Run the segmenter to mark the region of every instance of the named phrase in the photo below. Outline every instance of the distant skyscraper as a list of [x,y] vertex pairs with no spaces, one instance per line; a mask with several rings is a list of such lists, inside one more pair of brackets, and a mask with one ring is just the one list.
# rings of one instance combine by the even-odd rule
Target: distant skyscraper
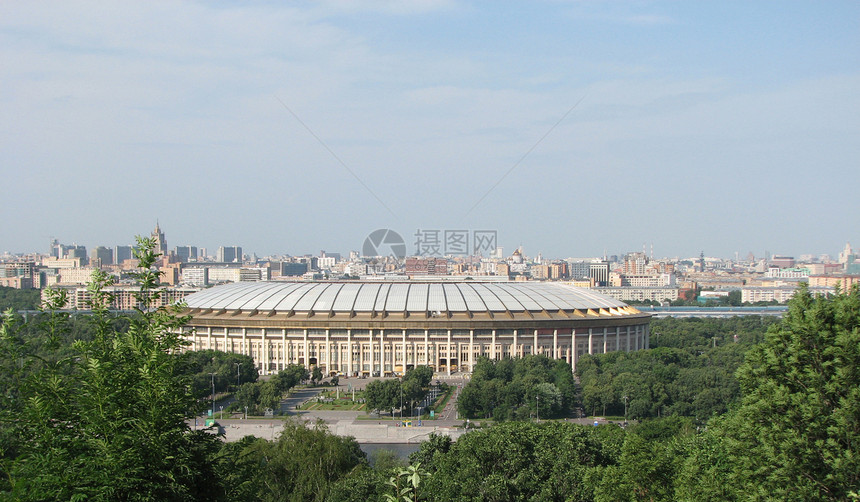
[[854,254],[851,247],[850,242],[847,242],[842,252],[840,252],[838,258],[838,262],[844,264],[848,263],[853,255]]
[[175,253],[179,258],[181,262],[197,261],[198,257],[198,251],[197,247],[193,246],[179,246],[175,248]]
[[155,240],[155,249],[163,256],[167,256],[168,252],[167,246],[167,242],[165,236],[158,223],[150,236]]
[[569,274],[570,278],[575,279],[581,279],[588,278],[590,273],[590,263],[583,261],[573,261],[568,263],[569,269]]
[[88,258],[86,248],[85,246],[80,246],[74,245],[67,248],[66,252],[64,257],[69,258],[80,258],[82,265],[88,265]]
[[113,264],[113,250],[102,246],[98,246],[91,251],[91,262],[99,266],[109,265]]
[[280,268],[280,272],[281,276],[300,276],[308,272],[308,263],[290,262],[282,262]]
[[114,264],[122,264],[123,261],[132,259],[133,255],[132,251],[133,249],[132,247],[127,245],[123,246],[118,245],[114,249]]
[[595,285],[600,286],[607,286],[609,279],[609,261],[599,261],[601,262],[589,263],[589,278],[593,280]]
[[648,261],[644,252],[634,252],[632,253],[628,253],[625,257],[623,267],[623,273],[629,275],[641,275],[645,274],[645,269]]
[[242,261],[242,248],[237,246],[221,246],[218,250],[216,258],[217,262],[227,263],[240,262]]

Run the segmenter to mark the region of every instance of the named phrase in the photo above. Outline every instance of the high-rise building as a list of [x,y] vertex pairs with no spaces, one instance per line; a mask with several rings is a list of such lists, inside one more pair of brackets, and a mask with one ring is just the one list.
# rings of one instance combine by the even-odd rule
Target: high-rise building
[[113,249],[102,246],[98,246],[91,251],[91,262],[95,266],[102,266],[109,265],[113,264],[113,254],[114,256]]
[[849,241],[845,246],[842,252],[839,253],[838,260],[839,264],[845,264],[849,262],[854,255]]
[[644,252],[635,252],[633,253],[629,253],[624,257],[623,274],[628,275],[644,275],[646,266],[648,261]]
[[220,246],[217,253],[216,260],[217,262],[226,263],[242,262],[242,248],[237,246]]
[[185,285],[200,287],[207,286],[209,283],[208,272],[208,268],[204,267],[192,267],[182,269],[182,281]]
[[281,262],[280,269],[280,276],[301,276],[309,271],[307,263],[291,262]]
[[198,257],[198,251],[197,247],[193,246],[179,246],[175,248],[175,253],[180,260],[182,262],[197,261]]
[[609,261],[601,261],[599,262],[594,262],[589,264],[589,278],[593,280],[595,286],[607,286],[609,281]]
[[84,246],[73,245],[73,246],[67,248],[64,258],[79,258],[83,266],[88,265],[89,261],[87,254],[86,247]]
[[123,263],[123,261],[132,259],[133,257],[132,246],[123,245],[119,245],[114,248],[114,256],[113,262],[118,265]]
[[167,242],[164,234],[157,221],[156,226],[151,235],[152,238],[155,239],[155,250],[163,256],[167,256],[168,252],[167,246]]
[[568,264],[569,271],[569,275],[571,279],[583,279],[589,277],[590,267],[590,263],[585,261],[569,261]]

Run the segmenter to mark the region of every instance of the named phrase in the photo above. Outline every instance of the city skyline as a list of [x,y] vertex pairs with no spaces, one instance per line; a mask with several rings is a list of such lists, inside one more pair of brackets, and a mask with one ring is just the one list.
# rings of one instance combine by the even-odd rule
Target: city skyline
[[372,231],[386,227],[401,233],[409,246],[418,229],[495,229],[506,255],[522,244],[529,255],[591,257],[654,248],[654,256],[716,256],[837,254],[847,242],[860,242],[848,216],[858,213],[860,110],[860,5],[853,2],[634,3],[590,2],[488,3],[427,0],[423,2],[340,2],[209,4],[12,3],[0,6],[0,163],[7,189],[0,203],[0,253],[45,252],[51,237],[88,246],[130,244],[136,234],[148,235],[156,218],[166,230],[169,246],[239,246],[258,255],[357,251]]
[[[836,262],[842,254],[853,248],[848,240],[837,250],[820,253],[803,252],[795,254],[784,253],[777,250],[767,250],[757,253],[751,250],[745,253],[729,256],[719,256],[702,252],[689,255],[671,254],[657,254],[653,252],[653,245],[646,243],[637,249],[607,250],[604,254],[594,255],[573,254],[549,255],[536,249],[532,251],[522,246],[507,248],[501,246],[502,255],[483,254],[419,253],[418,244],[407,239],[405,257],[438,257],[450,259],[478,257],[503,260],[522,250],[523,256],[530,259],[559,260],[597,259],[611,257],[621,260],[628,254],[641,254],[649,259],[662,260],[674,260],[697,259],[702,257],[731,261],[747,262],[750,254],[758,261],[775,257],[785,256],[801,260],[801,257],[812,257],[813,261],[818,261],[821,256]],[[296,252],[289,250],[281,250],[265,255],[243,247],[240,243],[210,247],[184,242],[178,244],[170,238],[158,222],[152,232],[139,232],[138,236],[155,238],[156,231],[160,231],[158,244],[166,246],[164,256],[173,254],[180,248],[179,253],[186,252],[192,249],[203,259],[232,262],[239,259],[219,260],[220,253],[241,253],[245,256],[255,256],[259,259],[279,257],[298,257],[327,255],[341,257],[337,261],[348,260],[350,253],[355,253],[361,257],[388,256],[384,251],[391,251],[380,247],[380,255],[365,255],[360,247],[340,249],[321,249],[317,246],[316,251]],[[53,246],[68,248],[77,246],[85,248],[88,258],[95,249],[102,248],[112,251],[119,247],[126,248],[129,254],[135,242],[121,243],[81,243],[73,239],[67,240],[52,238],[46,249],[33,249],[15,253],[0,249],[0,257],[31,254],[46,255],[56,254]]]

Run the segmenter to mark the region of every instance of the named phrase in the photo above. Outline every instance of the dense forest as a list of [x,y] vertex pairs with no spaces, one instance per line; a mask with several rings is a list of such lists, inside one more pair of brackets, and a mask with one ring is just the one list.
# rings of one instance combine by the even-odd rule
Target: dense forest
[[457,403],[461,416],[471,419],[484,418],[492,418],[496,420],[507,420],[535,418],[554,418],[570,416],[575,401],[576,391],[575,384],[570,366],[563,361],[550,359],[544,356],[528,355],[519,359],[507,358],[495,361],[484,358],[478,360],[469,383],[463,389]]
[[651,350],[631,352],[616,352],[583,356],[578,362],[576,372],[581,384],[583,408],[591,415],[608,414],[638,419],[671,415],[688,416],[703,420],[724,412],[741,397],[739,383],[734,374],[741,365],[748,350],[763,340],[768,327],[777,321],[772,317],[747,316],[724,319],[709,318],[659,319],[652,321]]
[[0,312],[4,312],[10,309],[14,311],[25,310],[36,310],[40,307],[41,299],[41,292],[37,289],[32,289],[24,290],[2,286],[0,286]]
[[[242,374],[244,362],[213,354],[182,356],[183,340],[174,333],[184,322],[175,308],[144,308],[134,314],[117,317],[108,314],[107,277],[97,275],[91,287],[93,314],[80,320],[52,310],[29,323],[6,313],[0,325],[0,498],[12,500],[288,500],[349,501],[384,500],[595,501],[856,500],[860,481],[860,296],[857,288],[830,298],[815,298],[804,288],[794,297],[783,320],[655,321],[651,349],[640,353],[595,355],[579,366],[584,401],[590,377],[610,383],[596,406],[619,410],[618,392],[628,396],[628,414],[643,418],[627,427],[578,425],[562,420],[529,421],[532,397],[542,417],[568,413],[563,403],[577,400],[555,362],[535,358],[495,363],[483,360],[474,378],[519,396],[496,424],[467,433],[454,443],[442,436],[431,436],[406,463],[385,454],[368,460],[353,439],[333,436],[323,426],[289,422],[277,441],[250,438],[226,444],[213,434],[190,430],[187,420],[207,406],[194,376],[205,370],[233,378],[237,369],[239,386],[255,385],[252,374]],[[145,294],[158,287],[151,239],[140,239],[138,279]],[[537,405],[552,385],[558,391],[560,407]],[[283,375],[284,386],[309,373],[298,368]],[[477,407],[477,413],[496,415],[497,406]],[[81,336],[71,335],[78,321],[88,324]],[[726,393],[701,399],[700,394],[725,387]],[[63,299],[50,294],[48,308]],[[479,406],[486,390],[473,397]]]

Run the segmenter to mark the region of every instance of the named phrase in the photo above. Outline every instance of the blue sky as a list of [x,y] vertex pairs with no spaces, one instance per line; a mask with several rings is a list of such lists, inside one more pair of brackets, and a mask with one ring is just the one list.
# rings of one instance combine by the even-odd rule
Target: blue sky
[[409,237],[418,229],[494,229],[507,254],[521,244],[528,254],[563,257],[613,254],[653,247],[655,256],[762,254],[838,253],[849,239],[860,245],[857,222],[860,209],[860,5],[856,2],[611,2],[607,1],[471,2],[425,0],[352,2],[6,2],[0,5],[0,163],[4,189],[0,204],[0,253],[45,250],[51,237],[88,246],[125,244],[160,222],[170,245],[238,245],[258,255],[356,251],[372,230],[389,227]]

